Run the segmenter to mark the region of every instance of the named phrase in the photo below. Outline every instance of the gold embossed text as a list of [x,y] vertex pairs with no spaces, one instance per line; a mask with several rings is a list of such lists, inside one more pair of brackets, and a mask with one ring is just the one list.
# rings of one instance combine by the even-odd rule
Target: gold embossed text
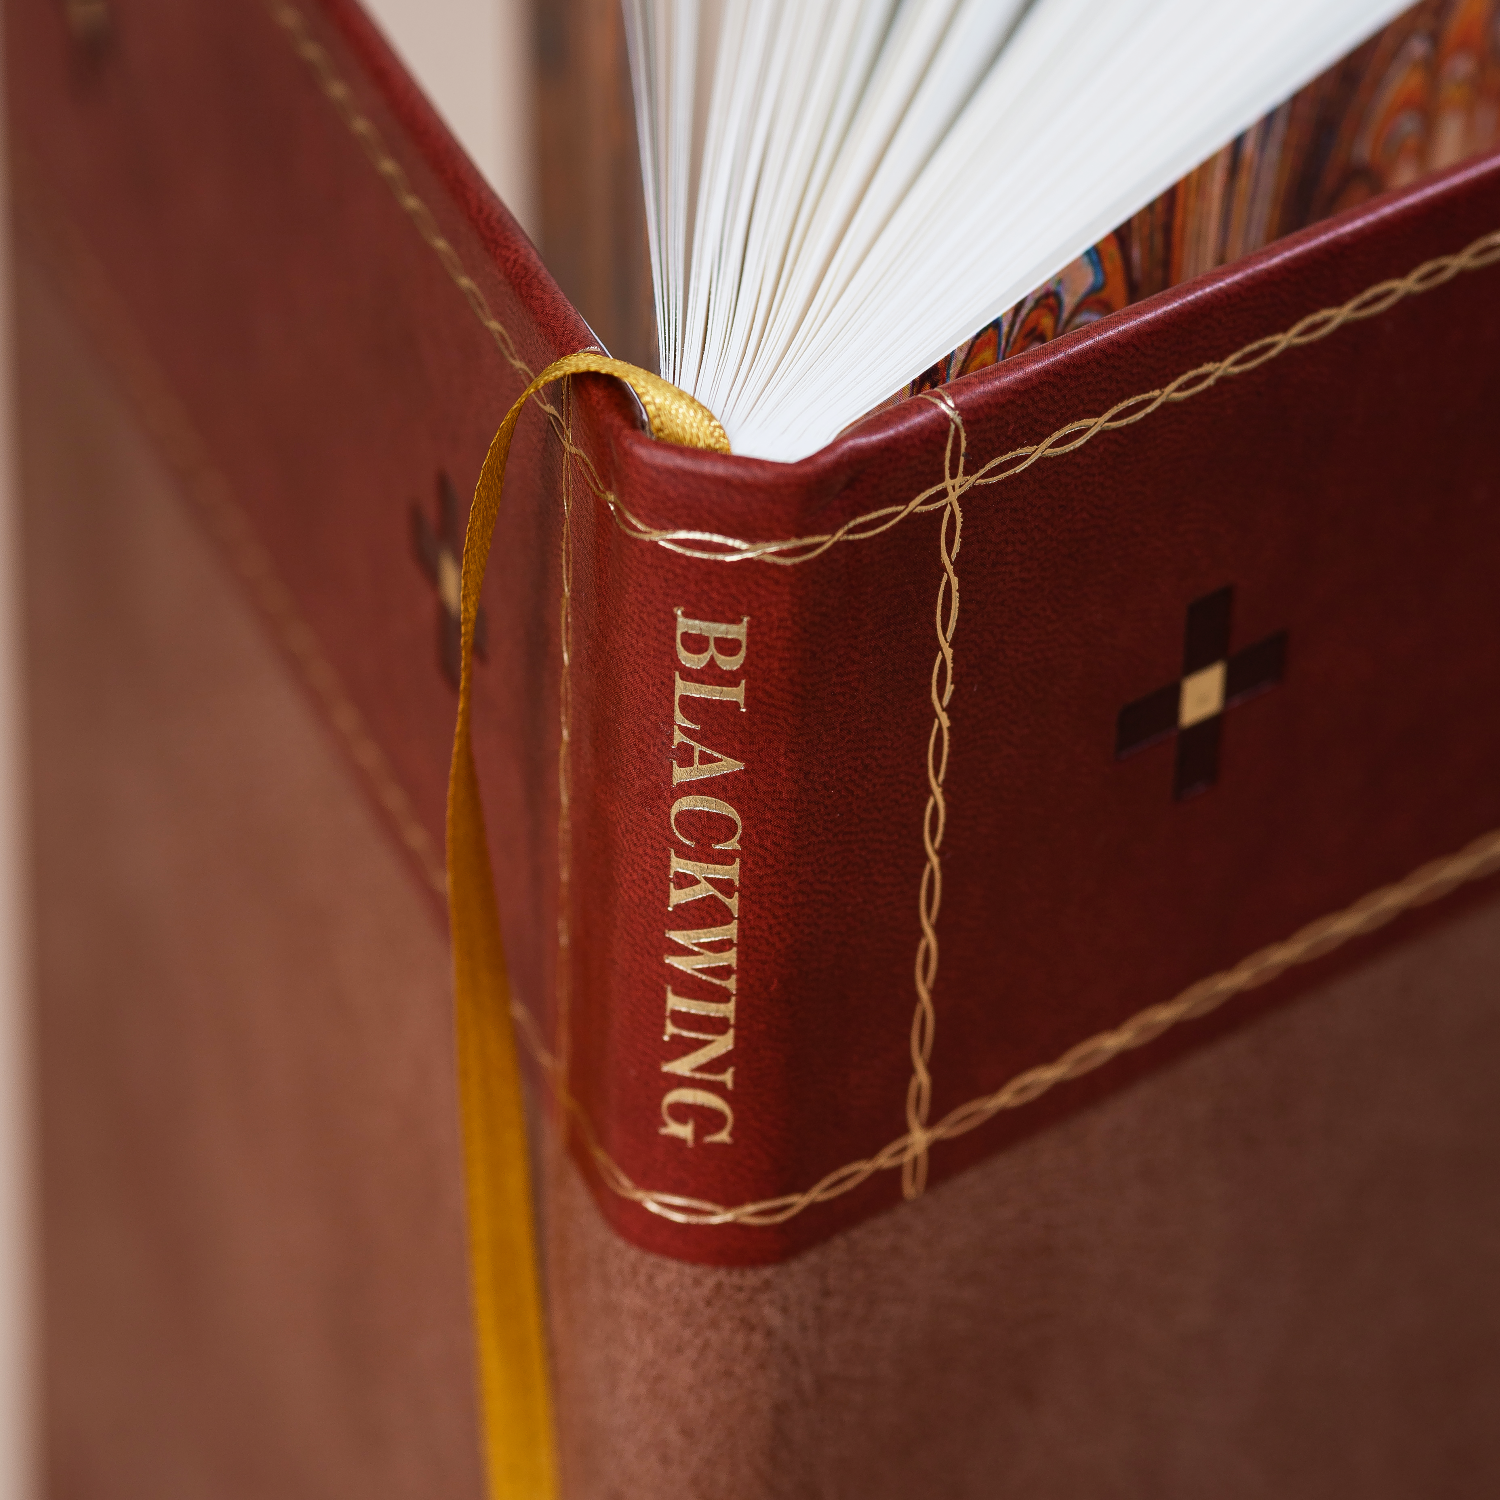
[[742,736],[737,717],[747,711],[745,667],[749,620],[719,622],[688,617],[680,607],[675,612],[675,668],[668,859],[664,1041],[670,1045],[659,1067],[665,1076],[660,1132],[685,1143],[732,1144],[735,1019],[738,982],[742,816],[715,784],[712,793],[701,783],[745,770],[745,762],[732,753]]

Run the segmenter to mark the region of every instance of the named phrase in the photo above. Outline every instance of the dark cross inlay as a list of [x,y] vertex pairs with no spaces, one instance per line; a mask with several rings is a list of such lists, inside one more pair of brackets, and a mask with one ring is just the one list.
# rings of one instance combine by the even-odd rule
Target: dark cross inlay
[[1182,677],[1121,709],[1117,723],[1116,757],[1123,758],[1177,734],[1174,796],[1178,801],[1210,788],[1217,779],[1221,727],[1224,711],[1272,687],[1283,679],[1288,636],[1282,630],[1232,655],[1228,655],[1233,589],[1229,585],[1192,603],[1187,610]]
[[[447,474],[439,474],[437,483],[438,497],[438,529],[434,529],[418,504],[413,504],[411,514],[412,536],[416,557],[438,594],[438,659],[444,674],[456,689],[460,679],[460,645],[461,637],[460,592],[462,541],[458,526],[458,500]],[[481,660],[486,659],[487,621],[482,605],[476,617],[474,636],[474,650]]]

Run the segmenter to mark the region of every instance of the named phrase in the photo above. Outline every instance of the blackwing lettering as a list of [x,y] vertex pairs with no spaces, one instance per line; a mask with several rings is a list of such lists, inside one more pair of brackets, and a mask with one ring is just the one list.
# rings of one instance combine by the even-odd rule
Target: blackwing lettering
[[717,1094],[699,1088],[674,1088],[662,1098],[661,1112],[664,1123],[660,1133],[680,1138],[690,1147],[694,1144],[696,1122],[692,1117],[682,1118],[680,1114],[674,1115],[674,1107],[706,1109],[717,1113],[723,1120],[722,1126],[716,1133],[703,1137],[705,1143],[730,1144],[733,1113],[729,1104]]
[[689,848],[696,847],[695,841],[683,833],[678,824],[679,816],[688,810],[720,815],[733,820],[735,826],[732,838],[711,844],[715,850],[738,850],[743,824],[739,813],[728,803],[720,799],[698,794],[684,794],[673,803],[669,819],[672,835]]
[[[673,1080],[690,1080],[692,1087],[675,1083],[662,1095],[660,1132],[687,1144],[732,1144],[733,1110],[723,1093],[733,1090],[736,1006],[739,988],[741,856],[727,862],[688,858],[669,844],[666,909],[696,922],[691,928],[666,927],[664,963],[675,972],[666,988],[663,1042],[676,1045],[662,1059],[659,1070]],[[747,712],[745,666],[748,647],[748,615],[736,623],[702,619],[675,609],[675,654],[680,669],[673,676],[671,786],[744,772],[746,761],[688,736],[687,729],[733,746],[737,714]],[[729,800],[693,791],[675,795],[668,814],[670,838],[690,851],[706,841],[714,852],[739,855],[745,830],[743,816]],[[678,756],[683,746],[691,753],[686,764]],[[717,996],[692,991],[703,986]]]

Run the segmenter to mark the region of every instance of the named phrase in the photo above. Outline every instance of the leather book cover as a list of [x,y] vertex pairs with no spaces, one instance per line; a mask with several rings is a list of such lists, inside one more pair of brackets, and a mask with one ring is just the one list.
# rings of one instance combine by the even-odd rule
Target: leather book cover
[[[474,732],[522,1049],[530,1060],[565,1488],[577,1493],[772,1494],[773,1454],[806,1493],[984,1492],[1000,1454],[1044,1492],[1089,1494],[1118,1473],[1189,1495],[1222,1468],[1299,1493],[1357,1472],[1375,1494],[1495,1465],[1477,1417],[1498,1332],[1485,1278],[1493,1261],[1494,885],[1500,850],[1496,481],[1487,418],[1500,330],[1500,157],[1491,152],[1357,204],[1239,260],[879,412],[790,467],[656,444],[617,385],[585,376],[521,419],[486,584]],[[7,7],[8,108],[21,241],[127,392],[310,718],[349,801],[406,864],[404,898],[367,840],[319,866],[320,921],[368,899],[427,989],[369,1035],[356,998],[380,980],[307,935],[284,956],[304,998],[243,1055],[271,1101],[283,1049],[309,1070],[293,1112],[314,1168],[292,1232],[387,1273],[345,1309],[361,1336],[310,1335],[288,1313],[214,1341],[249,1340],[273,1371],[311,1336],[331,1387],[361,1390],[422,1340],[382,1312],[408,1276],[431,1302],[428,1393],[398,1467],[367,1473],[356,1434],[390,1407],[323,1401],[329,1492],[422,1493],[440,1452],[455,1493],[474,1493],[462,1311],[459,1169],[441,1004],[441,834],[452,728],[457,553],[468,496],[496,424],[532,374],[591,335],[353,3],[158,3],[70,31],[68,7]],[[174,1139],[141,1095],[98,1089],[117,1059],[85,1048],[79,1020],[43,1037],[43,1069],[61,1113],[49,1252],[100,1307],[115,1268],[91,1216],[99,1141]],[[275,1223],[282,1159],[245,1131],[102,1222],[190,1258],[217,1213],[168,1207],[197,1183]],[[186,1388],[191,1361],[137,1329],[58,1318],[58,1376],[81,1452],[127,1452],[108,1417],[136,1347]],[[428,1086],[346,1141],[340,1104],[399,1067],[410,1034]],[[111,605],[107,554],[82,588],[57,537],[50,572],[84,618]],[[181,1491],[252,1438],[208,1413]],[[363,1219],[319,1217],[351,1172],[380,1205]],[[1421,1349],[1454,1399],[1435,1415],[1415,1398]],[[43,979],[81,995],[61,922]],[[165,1032],[200,1014],[188,985],[180,1014],[148,1007],[142,1024]],[[207,658],[178,687],[213,707],[217,666]],[[1195,1411],[1203,1445],[1167,1443],[1170,1410]],[[74,746],[89,717],[79,695],[49,720]],[[1340,1302],[1328,1278],[1354,1257],[1362,1294]],[[277,837],[311,838],[331,790]],[[1152,1391],[1124,1391],[1135,1358],[1162,1372]],[[75,485],[79,535],[92,535],[86,475]],[[233,1244],[214,1241],[228,1287],[238,1285]],[[703,1432],[682,1430],[687,1397],[702,1401]],[[181,1346],[215,1358],[188,1318]],[[255,857],[275,891],[274,838]]]

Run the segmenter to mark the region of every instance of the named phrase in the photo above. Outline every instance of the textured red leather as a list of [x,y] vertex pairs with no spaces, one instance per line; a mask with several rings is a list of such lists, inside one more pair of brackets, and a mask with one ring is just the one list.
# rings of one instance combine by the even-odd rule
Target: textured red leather
[[203,474],[152,429],[150,387],[131,379],[107,326],[78,327],[67,265],[38,269],[28,248],[11,258],[25,569],[37,1114],[39,1494],[185,1500],[265,1496],[478,1497],[486,1492],[479,1448],[446,934],[288,665],[230,562],[200,525]]
[[[1465,274],[992,486],[963,492],[935,965],[929,1121],[1500,824],[1500,712],[1482,688],[1500,663],[1493,574],[1500,534],[1486,402],[1500,334],[1500,267]],[[923,400],[877,416],[795,467],[692,453],[652,443],[617,388],[579,381],[573,437],[623,511],[604,505],[571,465],[568,858],[558,861],[563,486],[558,444],[539,417],[522,422],[487,584],[490,659],[480,668],[476,736],[516,995],[568,1068],[574,1147],[612,1224],[642,1247],[725,1265],[780,1259],[900,1199],[898,1169],[771,1226],[675,1224],[617,1188],[737,1205],[798,1192],[906,1134],[939,604],[941,507],[807,558],[697,559],[629,533],[634,524],[764,542],[822,534],[932,488],[959,457],[948,412]],[[521,375],[475,312],[477,292],[531,368],[590,341],[530,249],[351,5],[163,4],[123,15],[112,51],[75,56],[53,11],[15,5],[7,16],[14,134],[132,310],[433,834],[440,826],[453,699],[433,660],[431,591],[406,544],[409,508],[445,469],[464,492]],[[1491,157],[1362,208],[949,388],[969,470],[1500,229],[1500,159]],[[669,929],[727,924],[727,905],[711,896],[668,909],[669,858],[714,858],[674,840],[668,814],[683,790],[730,800],[740,820],[734,1049],[699,1069],[734,1113],[730,1142],[707,1141],[720,1117],[700,1107],[694,1146],[662,1131],[664,1093],[694,1081],[661,1071],[688,1048],[664,1034],[667,980],[686,994],[695,978],[665,964]],[[1114,759],[1119,709],[1180,676],[1187,605],[1227,585],[1234,589],[1230,651],[1287,631],[1285,680],[1225,716],[1217,786],[1174,802],[1170,747]],[[1290,996],[1358,944],[930,1153],[934,1181]],[[744,705],[683,698],[701,740],[745,769],[673,788],[674,610],[700,620],[749,622],[743,671],[699,679],[744,686]],[[361,143],[323,86],[333,70],[384,144]],[[391,191],[396,162],[430,221]]]

